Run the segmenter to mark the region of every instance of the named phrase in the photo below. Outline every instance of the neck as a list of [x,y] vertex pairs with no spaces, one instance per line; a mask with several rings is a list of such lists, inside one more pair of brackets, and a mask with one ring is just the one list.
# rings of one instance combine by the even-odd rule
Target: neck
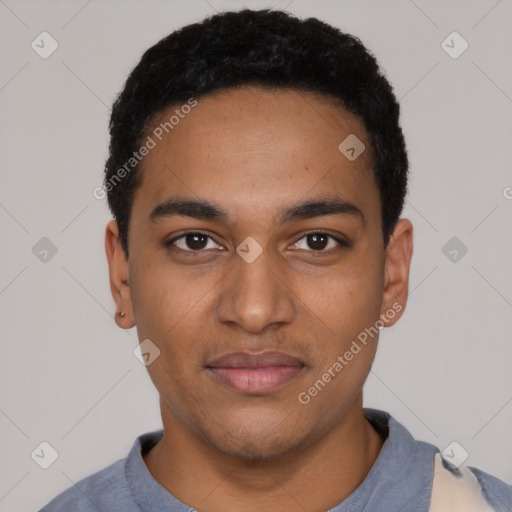
[[164,434],[161,440],[144,458],[147,467],[155,479],[174,496],[182,502],[199,509],[207,509],[212,512],[243,510],[249,512],[270,509],[286,512],[310,510],[326,510],[337,505],[352,493],[363,481],[378,457],[384,441],[364,416],[361,397],[334,429],[317,442],[302,450],[296,449],[279,458],[250,461],[222,454],[196,437],[167,410],[163,408]]

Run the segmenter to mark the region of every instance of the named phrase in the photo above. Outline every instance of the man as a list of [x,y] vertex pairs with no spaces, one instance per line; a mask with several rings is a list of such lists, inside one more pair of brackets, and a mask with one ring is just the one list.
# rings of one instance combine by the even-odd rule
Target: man
[[46,506],[43,511],[294,511],[397,511],[512,510],[512,487],[487,473],[442,461],[435,446],[414,440],[406,429],[385,412],[363,408],[362,389],[376,353],[379,330],[398,321],[406,305],[412,246],[412,224],[400,217],[407,186],[408,159],[399,120],[399,108],[390,86],[373,57],[357,39],[315,19],[301,20],[279,11],[246,11],[220,14],[172,33],[147,51],[129,77],[111,112],[111,142],[104,187],[115,219],[106,226],[106,246],[112,293],[117,307],[116,322],[122,329],[136,326],[150,376],[159,392],[164,430],[139,436],[127,458],[78,483]]

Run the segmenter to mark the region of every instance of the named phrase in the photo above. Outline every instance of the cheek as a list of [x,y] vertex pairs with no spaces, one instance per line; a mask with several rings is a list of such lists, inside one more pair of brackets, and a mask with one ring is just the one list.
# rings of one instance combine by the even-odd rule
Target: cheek
[[341,343],[356,336],[366,328],[372,326],[379,319],[382,297],[382,267],[376,257],[364,258],[354,254],[345,264],[331,270],[323,276],[317,276],[313,279],[307,280],[302,279],[301,298],[306,308],[311,310],[329,329],[331,335],[338,337]]
[[132,298],[137,328],[140,336],[161,338],[170,335],[188,315],[194,315],[197,308],[202,308],[201,303],[208,297],[208,293],[212,293],[212,288],[216,281],[214,273],[204,273],[200,276],[195,276],[192,267],[183,267],[169,264],[165,261],[157,261],[148,256],[145,263],[130,271],[131,279]]
[[213,315],[216,288],[222,276],[222,271],[196,272],[192,266],[187,267],[172,265],[165,261],[149,260],[147,265],[139,265],[131,275],[132,297],[138,336],[140,340],[150,339],[160,350],[160,357],[147,368],[158,389],[164,385],[168,387],[170,377],[178,382],[171,386],[178,394],[181,382],[195,382],[198,376],[203,370],[203,348],[210,342],[208,333],[214,333]]
[[375,324],[379,320],[382,291],[382,269],[374,259],[372,264],[362,262],[331,273],[326,277],[311,283],[302,291],[307,308],[311,310],[309,316],[313,319],[316,343],[317,364],[312,368],[311,377],[300,396],[309,400],[308,407],[313,416],[320,415],[323,423],[328,424],[338,420],[352,404],[359,394],[371,368],[376,353],[379,331]]

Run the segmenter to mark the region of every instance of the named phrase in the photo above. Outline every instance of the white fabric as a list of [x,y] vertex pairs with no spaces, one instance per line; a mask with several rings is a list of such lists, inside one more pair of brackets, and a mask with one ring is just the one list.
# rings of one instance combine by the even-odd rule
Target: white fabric
[[444,467],[440,454],[436,453],[434,459],[434,466],[433,485],[429,512],[496,512],[486,501],[479,483],[475,475],[466,467],[462,466],[458,468],[458,475]]

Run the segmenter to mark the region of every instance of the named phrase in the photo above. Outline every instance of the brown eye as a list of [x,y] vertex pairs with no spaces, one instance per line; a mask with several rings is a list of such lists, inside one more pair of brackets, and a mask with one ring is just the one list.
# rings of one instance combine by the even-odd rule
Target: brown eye
[[[220,246],[214,242],[212,238],[205,234],[197,232],[189,232],[179,236],[166,243],[166,246],[175,246],[184,251],[191,252],[199,252],[204,249],[220,248]],[[210,247],[207,246],[210,242]]]
[[201,234],[189,234],[184,237],[185,245],[189,248],[195,250],[203,249],[206,245],[209,237],[205,235]]
[[331,252],[330,249],[336,249],[336,247],[346,247],[349,245],[342,240],[329,234],[320,232],[316,232],[307,234],[293,244],[293,249],[309,250],[315,252]]
[[327,246],[329,237],[327,235],[323,234],[310,234],[312,235],[307,235],[307,243],[310,248],[316,250],[323,250]]

